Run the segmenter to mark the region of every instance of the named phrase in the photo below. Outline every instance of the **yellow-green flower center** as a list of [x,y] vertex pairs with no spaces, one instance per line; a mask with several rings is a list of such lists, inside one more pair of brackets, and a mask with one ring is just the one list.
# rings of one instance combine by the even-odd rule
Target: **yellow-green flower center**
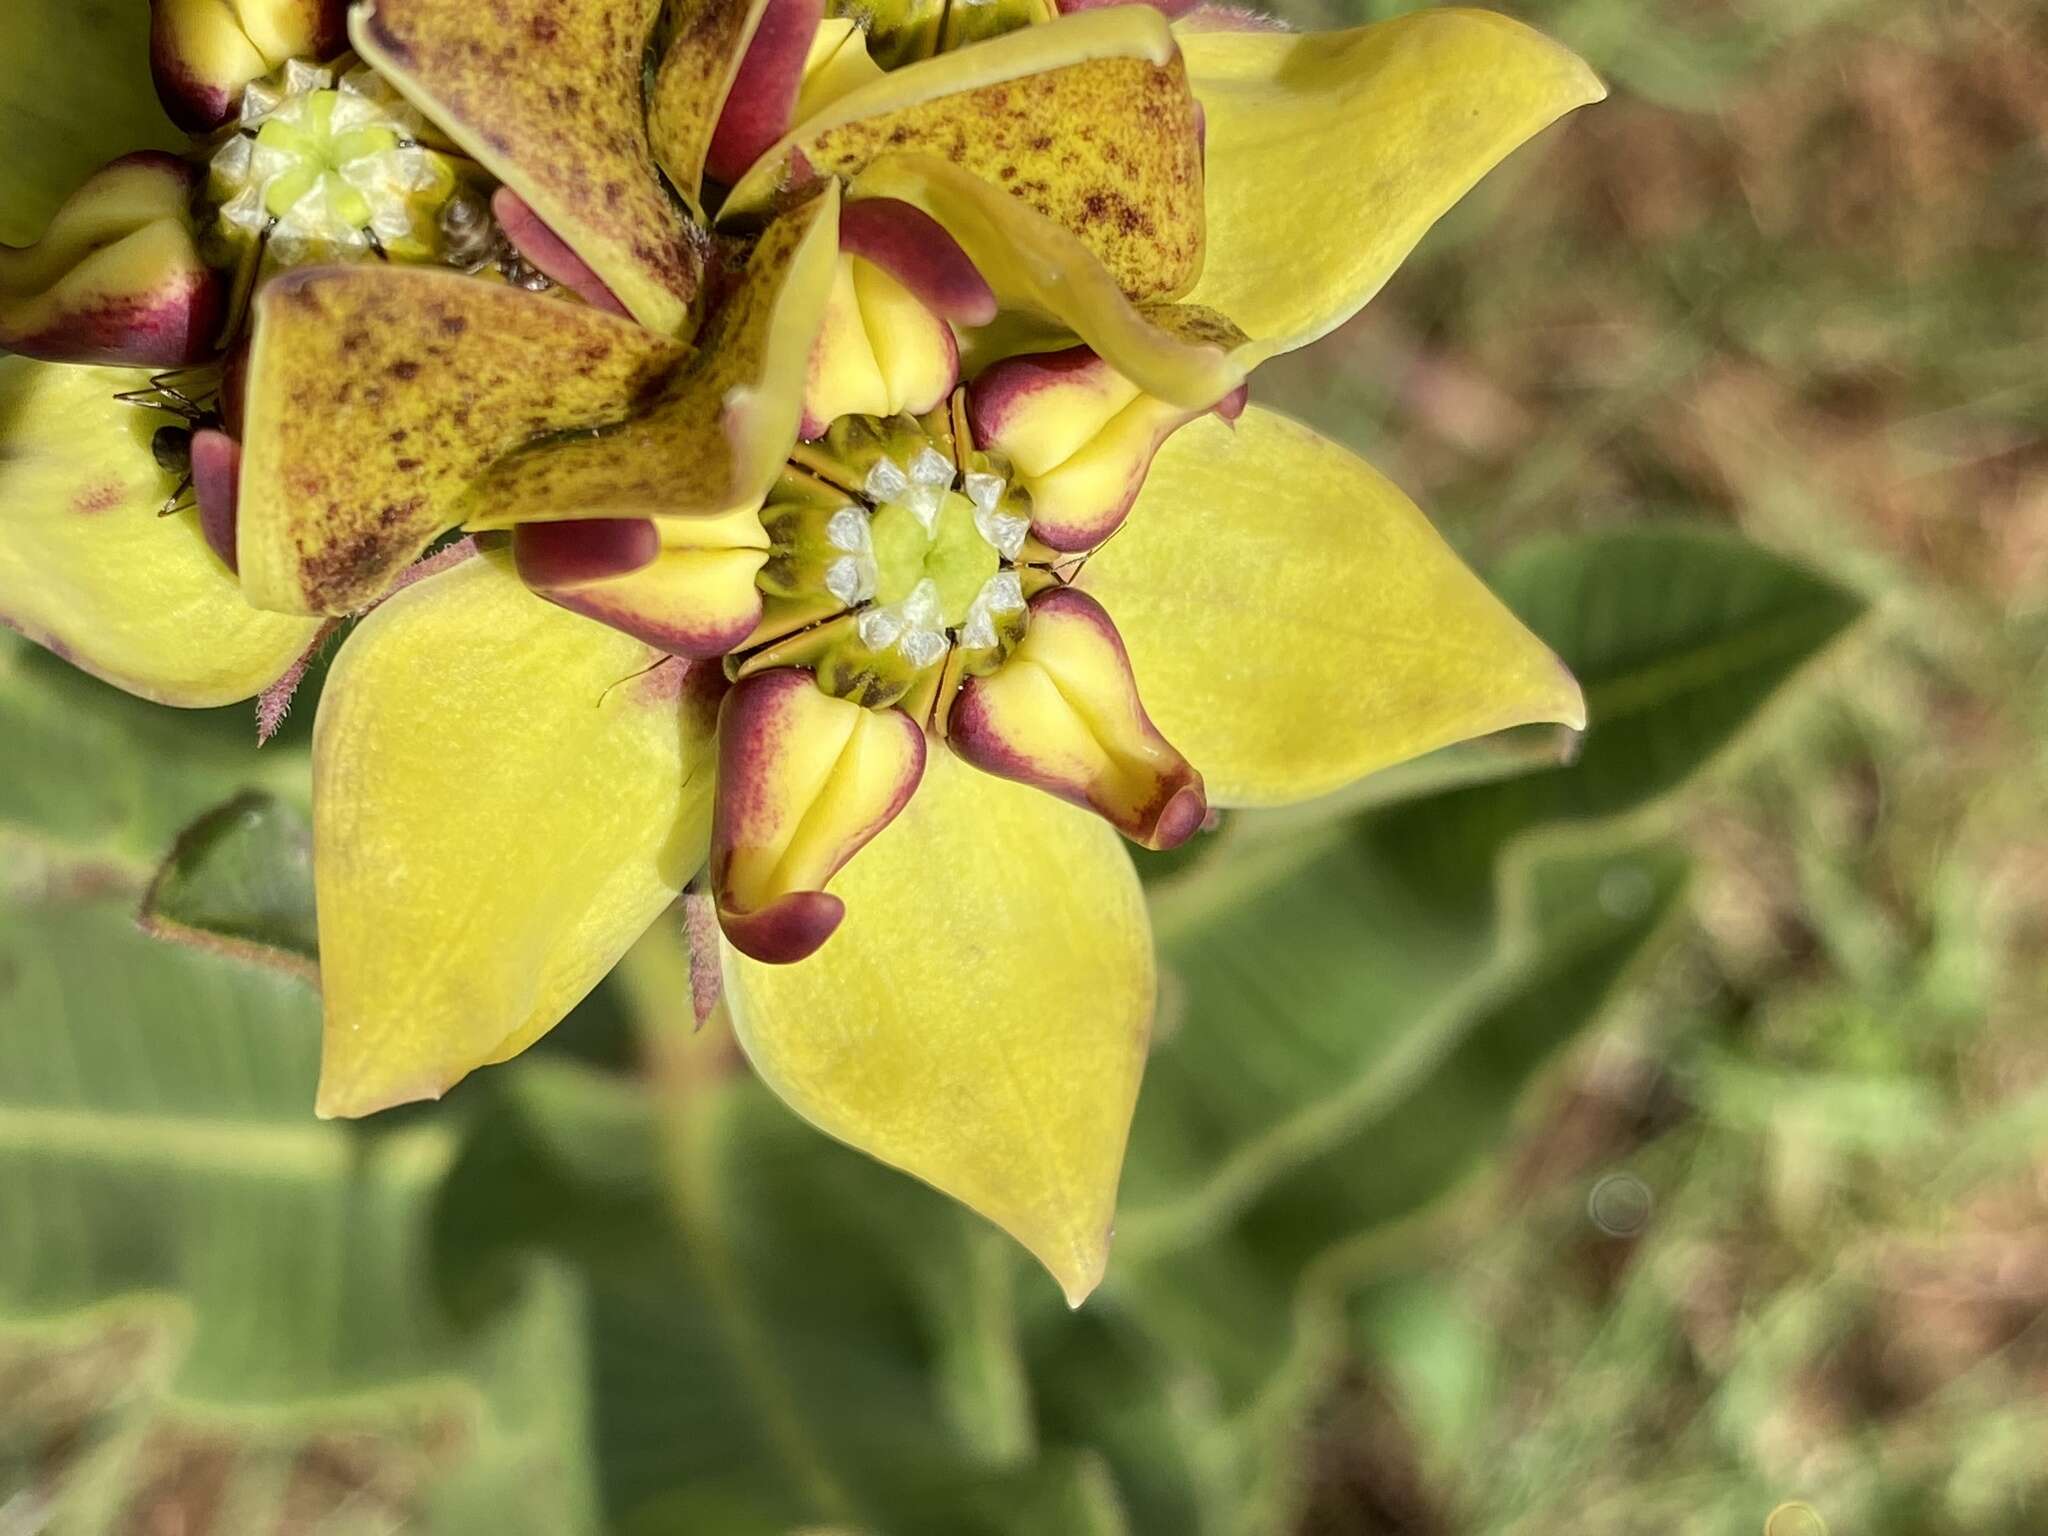
[[902,601],[923,581],[932,582],[941,620],[948,629],[961,626],[985,583],[997,574],[1001,556],[976,528],[974,504],[959,491],[946,490],[929,513],[909,502],[888,502],[874,512],[869,531],[877,570],[875,601],[888,606]]
[[210,195],[219,204],[221,230],[231,243],[262,241],[271,260],[284,264],[377,254],[404,260],[430,260],[440,254],[436,216],[457,188],[455,174],[442,157],[413,140],[418,116],[377,77],[365,70],[353,71],[336,84],[330,71],[293,61],[280,75],[251,86],[245,94],[241,129],[217,150],[210,168]]

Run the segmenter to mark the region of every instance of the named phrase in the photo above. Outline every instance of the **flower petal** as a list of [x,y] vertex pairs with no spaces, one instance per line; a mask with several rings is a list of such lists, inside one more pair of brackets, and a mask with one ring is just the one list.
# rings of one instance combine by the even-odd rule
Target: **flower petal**
[[639,322],[663,336],[680,336],[692,328],[704,254],[663,190],[648,145],[642,90],[643,57],[661,0],[374,0],[351,13],[350,34],[358,52],[462,147],[514,191],[589,265]]
[[1095,816],[934,753],[919,791],[902,814],[831,882],[847,913],[839,930],[815,956],[791,966],[763,965],[726,951],[726,992],[738,1035],[757,1071],[790,1106],[829,1134],[936,1186],[1008,1231],[1047,1267],[1075,1306],[1099,1283],[1107,1261],[1118,1176],[1144,1058],[1155,989],[1153,951],[1140,886],[1119,837]]
[[943,228],[927,214],[909,204],[888,198],[868,198],[842,206],[840,225],[840,250],[872,262],[910,290],[935,315],[961,325],[984,325],[995,319],[999,308],[994,293],[962,249]]
[[707,848],[710,803],[713,670],[668,661],[639,642],[542,601],[526,590],[502,555],[486,553],[416,583],[378,607],[343,645],[321,699],[314,739],[315,875],[326,1024],[318,1112],[354,1116],[441,1093],[477,1066],[510,1058],[547,1031],[592,987],[693,876]]
[[764,209],[790,186],[820,175],[854,176],[884,153],[932,153],[1012,194],[1077,237],[1136,302],[1171,298],[1187,291],[1202,268],[1202,157],[1193,101],[1171,30],[1155,11],[1126,7],[1030,27],[904,67],[838,98],[766,153],[733,190],[720,220]]
[[1159,445],[1201,410],[1173,405],[1145,393],[1086,346],[1003,359],[980,373],[969,388],[968,403],[976,446],[1001,452],[1013,462],[1017,481],[1029,491],[1033,535],[1051,550],[1071,552],[1093,549],[1115,533],[1135,500]]
[[183,149],[187,140],[166,120],[149,85],[148,14],[140,4],[26,3],[10,0],[0,10],[0,143],[33,151],[11,154],[0,187],[0,241],[27,241],[40,232],[61,200],[94,170],[116,156],[142,148]]
[[1100,814],[1131,839],[1156,850],[1176,847],[1201,826],[1207,813],[1202,777],[1153,725],[1138,695],[1127,653],[1109,616],[1093,598],[1075,589],[1054,587],[1033,600],[1023,640],[992,674],[967,677],[946,719],[947,741],[956,753],[985,772],[1039,788]]
[[914,794],[926,765],[926,739],[919,724],[901,711],[870,709],[824,692],[809,671],[778,667],[743,678],[729,691],[720,713],[718,789],[709,868],[721,925],[730,943],[758,961],[789,964],[813,953],[836,929],[844,912],[837,898],[824,894],[825,883],[899,814]]
[[[769,554],[758,516],[750,511],[719,517],[524,523],[514,529],[514,550],[521,577],[536,591],[567,609],[601,621],[672,655],[708,659],[720,657],[746,639],[760,621],[763,601],[754,580]],[[629,565],[645,549],[646,560]]]
[[122,156],[94,174],[59,208],[39,241],[24,248],[0,245],[0,348],[51,361],[176,368],[199,362],[212,354],[224,302],[223,283],[199,255],[189,209],[197,174],[187,162],[163,151],[144,151]]
[[1283,417],[1252,407],[1232,427],[1211,416],[1187,425],[1163,447],[1123,531],[1089,560],[1079,580],[1113,615],[1154,719],[1206,777],[1211,799],[1221,805],[1281,804],[1327,792],[1374,770],[1470,737],[1532,722],[1584,723],[1583,700],[1567,669],[1479,582],[1402,493],[1354,454]]
[[175,492],[178,475],[161,467],[152,451],[152,435],[174,419],[117,401],[115,394],[144,386],[144,373],[0,358],[0,424],[4,424],[6,450],[0,453],[0,620],[96,676],[143,697],[180,706],[217,706],[253,696],[288,669],[319,628],[316,621],[259,612],[244,603],[233,575],[208,547],[194,509],[165,518],[158,513]]
[[323,62],[342,50],[347,0],[151,0],[150,66],[164,109],[179,126],[195,134],[208,134],[236,117],[245,86],[293,57]]
[[[771,0],[668,0],[664,21],[668,37],[646,97],[648,136],[653,157],[676,190],[701,214],[700,197],[707,156],[722,115]],[[786,127],[786,123],[767,133],[761,144],[773,142]],[[815,0],[789,0],[805,7]],[[796,81],[790,87],[792,105]]]
[[238,540],[240,570],[249,602],[283,611],[344,614],[375,600],[422,547],[462,519],[460,496],[488,464],[540,433],[591,426],[622,417],[645,388],[682,362],[683,352],[632,323],[589,308],[427,268],[358,267],[292,272],[263,286],[256,301]]
[[958,244],[992,288],[1008,320],[1025,316],[1052,325],[1051,337],[1003,348],[1005,352],[1039,350],[1077,336],[1148,392],[1181,406],[1203,410],[1243,382],[1245,369],[1233,356],[1241,335],[1223,318],[1190,305],[1135,306],[1077,236],[978,176],[933,155],[890,154],[876,161],[852,184],[851,197],[902,200],[931,215]]
[[778,217],[761,236],[734,291],[718,308],[690,365],[675,371],[636,414],[599,433],[549,439],[503,458],[477,481],[465,503],[467,526],[483,530],[533,520],[708,515],[757,507],[783,468],[797,435],[809,359],[831,288],[836,260],[837,188],[828,185],[820,195]]
[[1226,314],[1259,342],[1258,359],[1302,346],[1335,328],[1375,294],[1432,224],[1511,151],[1569,110],[1602,99],[1605,89],[1577,56],[1516,21],[1479,11],[1442,8],[1344,32],[1297,35],[1235,31],[1181,31],[1189,74],[1206,115],[1208,260],[1190,299]]
[[842,251],[837,261],[833,284],[810,360],[800,432],[806,440],[821,438],[834,420],[850,414],[887,419],[903,412],[921,416],[949,397],[959,377],[959,352],[952,329],[889,272],[870,262]]

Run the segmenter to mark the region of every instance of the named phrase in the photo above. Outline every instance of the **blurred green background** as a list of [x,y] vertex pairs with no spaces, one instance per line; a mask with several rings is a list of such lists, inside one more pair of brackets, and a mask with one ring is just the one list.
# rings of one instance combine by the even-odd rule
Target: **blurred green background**
[[[1166,980],[1107,1285],[1076,1315],[1005,1241],[942,1199],[817,1137],[753,1084],[719,1026],[693,1033],[680,934],[662,929],[536,1053],[474,1078],[442,1105],[348,1127],[310,1119],[318,1005],[290,974],[145,938],[133,917],[173,840],[158,916],[289,946],[303,923],[306,706],[259,757],[245,711],[185,716],[132,703],[0,635],[0,1533],[980,1533],[1003,1535],[1998,1536],[2048,1530],[2048,1036],[2048,697],[2047,10],[2020,0],[1536,0],[1511,8],[1586,54],[1615,90],[1490,178],[1355,324],[1258,378],[1254,395],[1360,447],[1417,498],[1581,675],[1596,723],[1569,763],[1546,733],[1442,755],[1324,806],[1234,818],[1178,855],[1147,860]],[[1300,26],[1346,26],[1412,5],[1289,5]]]

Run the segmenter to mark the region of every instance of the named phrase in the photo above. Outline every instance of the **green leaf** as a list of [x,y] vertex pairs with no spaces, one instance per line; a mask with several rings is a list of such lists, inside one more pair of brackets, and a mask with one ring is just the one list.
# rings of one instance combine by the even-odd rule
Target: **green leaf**
[[145,931],[159,938],[196,945],[276,967],[309,980],[317,980],[318,950],[312,877],[312,834],[310,820],[300,809],[262,791],[244,791],[226,804],[206,814],[182,833],[145,894],[139,919]]
[[710,1029],[668,1041],[670,1084],[664,1091],[535,1055],[487,1080],[505,1103],[452,1181],[442,1235],[458,1295],[487,1296],[506,1257],[541,1249],[582,1277],[587,1291],[605,1524],[620,1533],[778,1533],[816,1526],[935,1536],[1122,1536],[1118,1501],[1084,1446],[1041,1446],[1023,1393],[1010,1307],[1020,1263],[1001,1235],[938,1194],[817,1134],[745,1076],[733,1076],[730,1038]]
[[6,1189],[6,1241],[0,1244],[0,1379],[38,1384],[26,1397],[0,1391],[0,1505],[19,1492],[49,1509],[53,1529],[198,1527],[201,1490],[229,1529],[274,1529],[286,1508],[425,1528],[446,1509],[477,1511],[482,1529],[558,1533],[590,1529],[576,1290],[560,1271],[526,1265],[500,1305],[460,1330],[441,1311],[430,1275],[430,1218],[457,1147],[456,1122],[446,1117],[373,1131],[311,1119],[318,1007],[302,985],[216,956],[157,943],[134,930],[125,901],[77,905],[0,903],[0,1189]]
[[309,767],[304,750],[274,746],[257,753],[247,707],[185,712],[143,702],[85,675],[11,633],[0,629],[0,857],[0,890],[83,884],[93,889],[141,889],[182,828],[244,787],[259,787],[298,804],[308,795]]

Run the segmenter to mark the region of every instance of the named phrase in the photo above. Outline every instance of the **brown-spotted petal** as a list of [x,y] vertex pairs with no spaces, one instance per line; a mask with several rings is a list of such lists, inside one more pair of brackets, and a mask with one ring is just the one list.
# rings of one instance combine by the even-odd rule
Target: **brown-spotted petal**
[[196,173],[187,162],[166,152],[144,151],[119,158],[89,177],[57,211],[40,241],[25,247],[0,246],[0,348],[43,360],[175,368],[210,356],[222,311],[223,284],[198,251],[190,209]]
[[478,480],[466,502],[464,521],[472,528],[502,527],[532,520],[708,515],[757,506],[784,467],[798,429],[809,359],[834,278],[838,190],[831,186],[770,224],[749,256],[743,276],[708,325],[693,359],[647,395],[638,410],[599,433],[546,439],[505,457]]
[[760,623],[763,597],[754,580],[770,553],[756,513],[745,511],[712,518],[619,519],[521,523],[512,532],[518,571],[532,589],[563,607],[601,621],[672,655],[713,659],[737,647]]
[[358,52],[453,139],[514,191],[590,266],[637,320],[662,336],[679,336],[691,329],[704,253],[660,184],[648,141],[642,89],[643,56],[662,0],[374,0],[352,12],[349,30]]
[[256,695],[289,668],[319,628],[317,620],[261,612],[245,603],[231,571],[209,547],[197,510],[160,515],[177,490],[178,473],[163,466],[154,450],[158,432],[182,430],[173,417],[128,405],[116,396],[146,387],[146,372],[51,364],[18,357],[0,357],[0,421],[5,423],[5,450],[0,452],[0,621],[74,664],[136,695],[179,706],[217,706]]
[[1008,358],[983,371],[969,388],[968,404],[976,445],[1005,453],[1031,498],[1032,533],[1050,549],[1066,552],[1092,549],[1117,530],[1138,495],[1155,453],[1173,431],[1203,413],[1151,397],[1085,346]]
[[343,614],[374,600],[422,547],[461,520],[460,495],[490,462],[540,434],[591,427],[623,416],[638,397],[684,359],[682,350],[625,320],[584,307],[432,269],[365,266],[290,273],[264,286],[255,304],[238,541],[240,573],[250,602],[280,611]]
[[923,774],[927,745],[922,727],[899,710],[872,710],[822,692],[810,672],[779,667],[742,679],[728,694],[720,712],[718,777],[710,866],[721,926],[732,945],[758,961],[789,964],[810,955],[829,939],[845,914],[841,900],[823,890],[828,880],[905,807]]
[[235,118],[245,86],[292,58],[323,61],[339,51],[345,39],[345,16],[350,0],[151,0],[150,64],[160,100],[171,119],[189,132],[204,135]]
[[1076,237],[1127,295],[1139,302],[1173,298],[1189,290],[1201,272],[1203,245],[1202,167],[1196,107],[1171,29],[1155,11],[1124,7],[1032,27],[904,67],[837,99],[767,152],[734,189],[720,219],[757,212],[810,177],[853,177],[885,153],[933,154],[1003,190]]
[[868,261],[842,252],[837,261],[832,289],[810,360],[800,432],[805,439],[818,439],[840,416],[857,415],[886,418],[905,412],[921,415],[937,407],[951,392],[959,377],[959,351],[951,328],[890,273]]
[[1034,786],[1098,812],[1134,841],[1157,850],[1177,846],[1201,826],[1208,810],[1201,776],[1153,725],[1141,702],[1123,643],[1103,606],[1077,589],[1055,586],[1033,600],[1024,637],[1004,663],[989,675],[967,678],[947,717],[947,740],[955,753],[986,772]]
[[[1195,306],[1178,304],[1135,305],[1078,236],[975,174],[934,155],[891,154],[875,161],[851,186],[850,204],[874,198],[905,201],[935,218],[990,286],[1004,313],[986,337],[966,337],[970,373],[979,365],[971,359],[1060,346],[1078,337],[1152,395],[1191,409],[1206,409],[1245,381],[1245,368],[1235,355],[1243,334],[1222,316]],[[1020,343],[1015,327],[1036,326]]]

